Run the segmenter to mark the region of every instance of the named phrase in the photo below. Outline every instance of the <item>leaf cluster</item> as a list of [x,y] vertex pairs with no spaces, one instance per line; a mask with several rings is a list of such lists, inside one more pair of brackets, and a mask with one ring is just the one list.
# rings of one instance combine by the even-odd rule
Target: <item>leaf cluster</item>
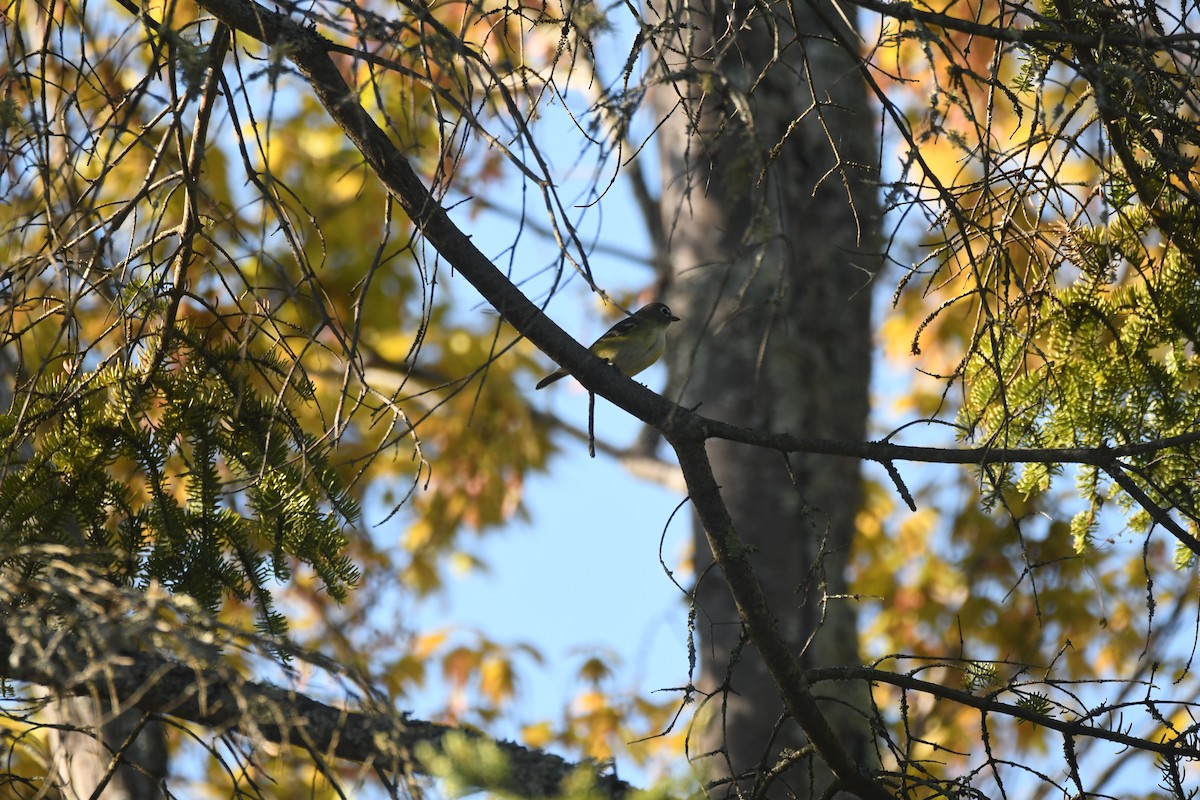
[[[1152,220],[1142,207],[1132,206],[1106,226],[1075,229],[1065,235],[1064,249],[1076,262],[1061,269],[1076,276],[1047,295],[1035,314],[1019,329],[1009,321],[997,321],[965,363],[965,395],[958,419],[967,431],[999,446],[1068,447],[1118,445],[1163,439],[1192,431],[1200,414],[1200,363],[1195,346],[1200,326],[1200,283],[1193,265],[1176,247],[1148,248]],[[1154,454],[1128,460],[1140,484],[1162,503],[1195,519],[1197,449],[1179,446],[1168,455]],[[1089,507],[1078,514],[1071,528],[1078,546],[1083,546],[1104,502],[1118,494],[1093,467],[1081,467],[1078,481],[1079,492]],[[1059,471],[1051,465],[1031,464],[1023,468],[1016,487],[1026,495],[1048,489],[1051,477]],[[1135,530],[1146,530],[1153,521],[1148,509],[1134,509],[1128,497],[1120,495]]]
[[[0,490],[0,530],[4,539],[3,566],[32,576],[42,566],[30,547],[52,543],[79,549],[106,566],[110,579],[121,585],[145,586],[153,580],[215,612],[229,595],[254,604],[263,632],[282,635],[287,624],[270,599],[272,582],[287,580],[296,561],[310,567],[333,598],[342,598],[359,573],[345,555],[346,529],[360,514],[328,459],[328,453],[301,428],[293,407],[312,399],[312,387],[288,364],[268,353],[252,355],[231,343],[189,343],[182,334],[164,351],[161,337],[129,361],[114,361],[91,372],[65,373],[38,381],[0,421],[7,455]],[[266,377],[279,389],[268,394]]]

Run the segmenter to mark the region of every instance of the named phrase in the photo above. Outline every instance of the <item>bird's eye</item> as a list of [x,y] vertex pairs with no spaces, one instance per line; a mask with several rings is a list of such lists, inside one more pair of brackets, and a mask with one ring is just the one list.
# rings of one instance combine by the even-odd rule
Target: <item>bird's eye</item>
[[662,316],[667,317],[671,317],[671,312],[669,308],[665,305],[660,307],[660,312]]

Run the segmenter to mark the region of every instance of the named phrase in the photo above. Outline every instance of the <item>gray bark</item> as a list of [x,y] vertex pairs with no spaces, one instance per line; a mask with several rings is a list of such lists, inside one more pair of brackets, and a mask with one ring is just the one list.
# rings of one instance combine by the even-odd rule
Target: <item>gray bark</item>
[[[672,399],[720,420],[796,434],[855,440],[865,439],[871,359],[870,276],[878,267],[877,147],[866,92],[853,60],[835,45],[804,35],[826,30],[808,7],[778,7],[773,18],[763,18],[760,4],[746,20],[743,7],[699,1],[686,8],[666,6],[662,21],[680,26],[656,41],[660,67],[693,79],[659,87],[653,97],[661,119],[662,217],[672,274],[668,302],[684,321],[673,327],[670,357]],[[750,447],[714,441],[708,445],[716,475],[738,531],[756,551],[757,572],[783,630],[807,667],[858,663],[856,608],[845,598],[846,568],[860,501],[859,464],[851,460],[799,455],[789,461]],[[714,776],[741,775],[746,790],[776,766],[780,752],[806,745],[798,726],[782,719],[778,693],[751,644],[740,651],[738,616],[719,574],[703,574],[711,562],[703,532],[697,529],[698,619],[703,658],[699,689],[718,693],[708,704],[714,715],[704,742],[692,742],[692,753],[720,751],[702,761]],[[866,767],[875,763],[866,718],[845,705],[866,709],[865,687],[842,683],[838,700],[824,705],[845,746]],[[819,763],[800,757],[769,792],[821,797],[831,782]],[[673,49],[691,52],[689,64]]]

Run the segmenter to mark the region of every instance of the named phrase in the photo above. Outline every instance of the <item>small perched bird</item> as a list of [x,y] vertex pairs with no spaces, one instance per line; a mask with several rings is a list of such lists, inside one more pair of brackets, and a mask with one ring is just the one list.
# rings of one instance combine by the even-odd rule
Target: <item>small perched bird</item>
[[[590,346],[589,351],[598,357],[607,361],[627,376],[635,375],[652,365],[661,357],[665,349],[667,327],[673,322],[679,320],[665,304],[656,302],[644,306],[632,315],[617,323]],[[565,369],[560,368],[540,380],[535,388],[539,390],[569,374]]]

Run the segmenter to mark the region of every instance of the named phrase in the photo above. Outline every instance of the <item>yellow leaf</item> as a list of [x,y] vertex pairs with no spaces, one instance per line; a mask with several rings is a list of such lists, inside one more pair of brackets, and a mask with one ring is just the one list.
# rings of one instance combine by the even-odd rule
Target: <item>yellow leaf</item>
[[465,647],[457,647],[442,658],[443,674],[449,683],[456,686],[461,686],[465,685],[471,672],[479,666],[480,656],[478,652]]
[[480,671],[480,689],[492,702],[499,703],[511,697],[514,690],[515,680],[511,662],[504,658],[489,657],[483,661]]
[[605,661],[598,657],[591,657],[584,662],[579,671],[580,678],[594,685],[598,684],[603,680],[612,674],[612,670]]
[[428,658],[445,643],[449,636],[449,629],[444,628],[436,631],[419,635],[415,640],[412,647],[412,656],[420,660],[423,660]]
[[553,739],[553,732],[549,722],[540,722],[538,723],[524,726],[521,731],[521,735],[523,740],[528,747],[538,749],[543,748],[549,744]]
[[604,693],[596,691],[587,691],[581,693],[576,697],[573,705],[577,714],[584,715],[589,715],[594,714],[608,707],[608,701],[607,697]]
[[405,583],[419,593],[424,594],[436,589],[441,584],[441,577],[435,565],[425,558],[415,556],[412,561],[403,572],[403,579]]

